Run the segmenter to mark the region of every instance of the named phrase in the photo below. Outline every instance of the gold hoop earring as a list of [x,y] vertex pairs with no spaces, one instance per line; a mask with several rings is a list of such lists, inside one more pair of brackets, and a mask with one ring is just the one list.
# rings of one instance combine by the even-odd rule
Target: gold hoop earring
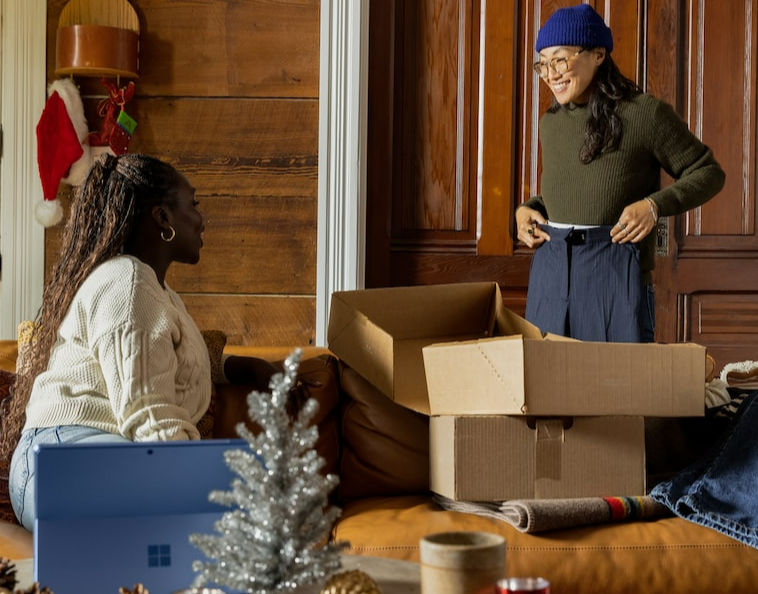
[[175,229],[171,226],[169,226],[170,233],[171,233],[169,237],[165,237],[165,230],[162,230],[160,235],[162,240],[167,243],[173,241],[174,238],[176,233],[175,234]]

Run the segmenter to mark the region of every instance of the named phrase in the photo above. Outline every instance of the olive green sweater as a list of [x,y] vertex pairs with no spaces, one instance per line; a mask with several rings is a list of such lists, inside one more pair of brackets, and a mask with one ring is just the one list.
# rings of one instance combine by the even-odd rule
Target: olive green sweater
[[[724,184],[725,174],[709,149],[691,131],[670,105],[647,94],[640,94],[633,99],[620,103],[618,111],[623,127],[621,142],[616,150],[604,152],[587,165],[578,160],[589,112],[586,106],[567,105],[543,116],[540,121],[540,136],[543,170],[541,180],[541,195],[532,198],[524,204],[538,210],[550,221],[567,224],[614,225],[625,207],[648,196],[656,203],[660,217],[679,214],[703,204],[720,191]],[[655,234],[651,233],[641,244],[641,266],[646,282],[650,282],[654,266]],[[677,181],[660,190],[660,174],[661,168]]]

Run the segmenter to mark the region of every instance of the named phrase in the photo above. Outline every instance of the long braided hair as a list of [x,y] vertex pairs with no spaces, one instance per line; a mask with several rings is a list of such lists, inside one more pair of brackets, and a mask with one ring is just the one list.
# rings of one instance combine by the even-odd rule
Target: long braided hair
[[[623,125],[617,113],[617,109],[619,102],[630,99],[642,91],[636,83],[622,74],[608,52],[605,58],[599,67],[593,83],[588,104],[589,118],[586,126],[584,143],[580,151],[580,160],[584,165],[597,158],[603,150],[615,150],[619,145],[623,131]],[[548,111],[554,113],[564,107],[554,99]]]
[[26,418],[25,412],[35,378],[47,368],[58,330],[76,293],[84,281],[99,264],[123,252],[141,218],[155,205],[174,205],[179,185],[179,174],[171,165],[147,155],[127,154],[117,157],[107,154],[94,164],[72,201],[69,218],[63,232],[60,257],[53,269],[43,291],[42,305],[36,317],[34,328],[23,367],[17,370],[15,386],[2,406],[2,431],[0,435],[0,460],[9,461],[20,437]]

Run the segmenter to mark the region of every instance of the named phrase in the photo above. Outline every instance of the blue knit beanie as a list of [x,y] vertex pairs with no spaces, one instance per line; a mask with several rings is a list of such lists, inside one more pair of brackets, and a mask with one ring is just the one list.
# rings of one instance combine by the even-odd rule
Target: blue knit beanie
[[579,5],[556,10],[538,32],[536,44],[536,52],[548,47],[561,46],[578,46],[590,48],[603,47],[610,53],[613,48],[613,40],[611,31],[597,12],[589,4],[579,4]]

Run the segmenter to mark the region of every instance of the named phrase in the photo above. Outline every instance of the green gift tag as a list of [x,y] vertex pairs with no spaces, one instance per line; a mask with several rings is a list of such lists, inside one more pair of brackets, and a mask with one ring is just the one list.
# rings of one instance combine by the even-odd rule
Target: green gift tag
[[118,116],[117,120],[117,124],[125,130],[129,135],[133,135],[134,131],[137,126],[137,122],[123,110],[121,110]]

